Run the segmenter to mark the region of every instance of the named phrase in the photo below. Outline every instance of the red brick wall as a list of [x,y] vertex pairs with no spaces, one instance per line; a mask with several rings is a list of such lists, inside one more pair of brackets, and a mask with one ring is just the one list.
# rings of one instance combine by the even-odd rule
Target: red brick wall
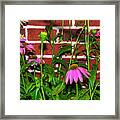
[[[20,33],[25,35],[25,36],[28,41],[26,42],[31,43],[33,43],[35,50],[36,55],[40,55],[40,40],[38,36],[38,35],[41,31],[45,31],[45,26],[49,26],[50,25],[50,21],[48,20],[28,20],[28,24],[22,28],[20,29]],[[85,20],[74,20],[68,21],[70,20],[64,20],[64,24],[63,25],[64,25],[63,29],[64,27],[63,34],[64,32],[64,37],[62,43],[59,42],[59,39],[55,44],[55,53],[56,55],[60,47],[63,42],[65,43],[66,42],[67,44],[67,40],[66,40],[67,38],[69,43],[70,39],[68,33],[69,35],[69,28],[70,26],[72,31],[71,31],[73,35],[80,31],[80,27],[82,28],[84,24]],[[62,30],[62,20],[53,20],[53,33],[54,37],[57,33],[61,33]],[[89,23],[90,29],[94,29],[99,30],[100,28],[100,20],[89,20]],[[51,49],[52,49],[49,43],[46,42],[46,44],[45,49],[43,54],[46,56],[48,55],[50,56],[52,54]],[[86,59],[84,53],[85,52],[81,52],[78,54],[80,58],[78,59],[84,63],[85,60],[86,62]],[[47,58],[43,56],[45,62],[49,64],[51,64],[51,59],[52,61],[51,56],[49,59],[47,56]],[[83,44],[79,44],[78,47],[78,51],[81,51],[86,48],[84,46]],[[91,59],[90,62],[90,68],[92,68],[92,64],[96,63],[95,59]],[[98,65],[98,70],[99,70],[100,70],[100,65]],[[64,58],[67,60],[69,60],[69,58]],[[98,79],[99,77],[99,71],[98,71]],[[75,39],[73,39],[73,42],[75,42]],[[52,34],[50,35],[51,37],[52,39]],[[67,55],[70,56],[70,54]],[[99,37],[98,39],[100,40]]]

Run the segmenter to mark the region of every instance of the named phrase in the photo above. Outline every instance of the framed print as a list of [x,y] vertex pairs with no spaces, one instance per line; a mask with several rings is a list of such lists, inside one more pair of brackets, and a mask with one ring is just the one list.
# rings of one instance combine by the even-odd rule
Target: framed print
[[6,119],[71,119],[119,119],[119,46],[119,2],[115,1],[45,1],[5,1],[1,2],[1,6],[2,10],[1,15],[1,118]]

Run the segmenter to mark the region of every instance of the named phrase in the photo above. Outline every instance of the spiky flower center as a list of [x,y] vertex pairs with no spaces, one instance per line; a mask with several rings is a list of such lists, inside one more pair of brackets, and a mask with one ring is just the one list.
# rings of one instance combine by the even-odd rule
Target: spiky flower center
[[21,34],[20,36],[20,40],[21,39],[25,38],[24,34]]
[[70,64],[70,69],[75,69],[79,66],[76,64],[72,64],[71,66]]

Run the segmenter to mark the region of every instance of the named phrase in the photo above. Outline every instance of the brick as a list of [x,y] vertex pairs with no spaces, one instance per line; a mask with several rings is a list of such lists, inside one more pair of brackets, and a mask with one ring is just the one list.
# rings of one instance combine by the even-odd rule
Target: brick
[[[96,64],[96,60],[95,59],[91,59],[90,62],[90,68],[92,71],[92,65],[95,64]],[[98,70],[100,70],[100,62],[98,65]]]
[[96,79],[99,80],[100,80],[100,73],[101,72],[97,73]]
[[100,26],[100,20],[90,20],[90,24],[88,25],[93,26]]
[[36,77],[40,78],[39,77],[41,76],[40,73],[36,73]]
[[50,20],[28,20],[28,25],[39,26],[49,26],[50,24]]
[[[78,64],[85,64],[86,63],[86,59],[84,58],[77,58],[78,62]],[[69,62],[70,58],[63,58],[63,60],[66,60],[64,61]],[[75,60],[75,58],[74,58],[71,60]]]
[[76,51],[75,49],[75,54],[77,54],[79,56],[86,55],[86,50],[85,45],[81,44],[78,44],[77,47]]
[[[89,20],[89,26],[100,26],[100,20]],[[75,26],[84,26],[85,22],[85,20],[75,20]],[[87,19],[86,21],[86,26],[87,24]]]
[[38,55],[40,55],[40,44],[38,43],[34,43],[33,45],[35,50],[35,54]]
[[[70,31],[72,35],[72,41],[76,41],[77,38],[79,34],[82,29],[82,28],[78,29],[63,29],[63,41],[71,41],[71,38]],[[83,42],[84,39],[84,30],[80,37],[80,38]],[[62,29],[60,29],[59,32],[59,34],[62,34]]]
[[[53,20],[53,26],[62,26],[62,20]],[[68,25],[72,26],[72,21],[71,19],[69,23],[69,20],[64,20],[64,22],[63,26],[70,26]]]
[[43,59],[45,62],[45,64],[52,64],[52,58],[43,58]]
[[[43,46],[44,51],[43,52],[44,55],[51,55],[52,53],[52,49],[51,44],[47,43],[44,43]],[[33,46],[34,46],[36,55],[40,55],[41,54],[40,50],[41,44],[39,43],[34,43]],[[58,52],[60,48],[60,44],[55,44],[54,49],[54,54],[56,55]]]
[[[75,24],[73,25],[78,26],[84,26],[85,22],[85,20],[75,20]],[[87,25],[87,22],[86,23]]]
[[[45,32],[45,29],[35,28],[29,28],[27,29],[28,33],[28,40],[31,41],[40,41],[40,39],[38,35],[41,33],[39,32]],[[53,30],[53,34],[55,37],[56,33],[56,30]],[[51,31],[50,38],[51,40],[52,37],[52,33]]]
[[[50,22],[51,20],[28,20],[28,25],[39,26],[49,26],[50,24]],[[52,20],[53,23],[52,22],[53,26],[62,26],[62,20]],[[64,20],[64,26],[69,26],[69,20]],[[72,20],[70,20],[70,27],[72,24]]]

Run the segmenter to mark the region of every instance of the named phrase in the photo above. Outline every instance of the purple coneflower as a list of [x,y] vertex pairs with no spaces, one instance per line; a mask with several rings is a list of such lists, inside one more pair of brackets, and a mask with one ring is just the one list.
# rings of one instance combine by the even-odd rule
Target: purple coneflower
[[25,51],[24,44],[26,40],[24,36],[25,35],[20,35],[20,53],[21,55],[25,54]]
[[23,55],[25,54],[25,48],[20,47],[20,54]]
[[78,65],[77,64],[73,64],[70,66],[70,70],[67,72],[66,77],[66,81],[65,81],[67,85],[69,80],[71,85],[72,84],[74,80],[75,83],[77,83],[79,79],[82,83],[83,81],[83,75],[87,78],[89,78],[89,74],[90,75],[88,71],[86,69],[82,67],[78,67]]
[[97,31],[96,35],[94,36],[99,37],[100,35],[100,31]]
[[25,34],[21,35],[20,36],[20,42],[22,42],[22,43],[26,41],[26,39],[24,35]]
[[43,59],[41,63],[41,59],[39,58],[35,58],[37,59],[30,59],[29,58],[28,63],[33,62],[37,63],[38,64],[43,63],[41,64],[45,63]]
[[31,51],[35,51],[35,50],[32,44],[28,44],[25,46],[26,50]]

